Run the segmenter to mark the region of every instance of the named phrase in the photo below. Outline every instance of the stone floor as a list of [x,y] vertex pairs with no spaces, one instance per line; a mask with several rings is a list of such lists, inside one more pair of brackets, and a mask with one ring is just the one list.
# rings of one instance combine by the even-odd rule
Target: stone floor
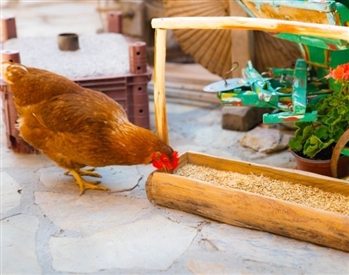
[[[266,233],[222,224],[197,216],[153,205],[147,200],[144,187],[148,175],[154,169],[149,166],[120,167],[115,166],[96,169],[103,176],[102,183],[110,188],[110,192],[87,191],[83,196],[78,196],[78,189],[72,178],[64,175],[62,170],[44,156],[15,154],[6,147],[5,129],[1,120],[1,274],[349,274],[349,254],[344,252]],[[210,109],[176,104],[167,104],[170,144],[181,153],[190,150],[228,158],[238,159],[280,167],[293,168],[294,164],[291,155],[286,151],[270,155],[255,152],[241,146],[239,141],[246,134],[221,129],[221,107],[214,105]],[[79,32],[91,33],[100,27],[95,12],[96,2],[77,3],[72,1],[48,3],[23,1],[18,6],[2,7],[2,13],[10,12],[16,16],[19,35],[29,35],[48,34],[65,26],[74,27]],[[155,119],[151,113],[152,124]]]

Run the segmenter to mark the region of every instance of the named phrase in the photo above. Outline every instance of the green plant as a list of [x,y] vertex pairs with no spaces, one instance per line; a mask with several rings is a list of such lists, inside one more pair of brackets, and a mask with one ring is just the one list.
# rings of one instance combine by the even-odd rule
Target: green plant
[[349,128],[349,63],[338,66],[336,69],[332,69],[326,78],[333,78],[339,86],[341,88],[337,90],[330,95],[322,99],[312,107],[318,112],[318,121],[314,122],[296,122],[295,125],[296,129],[294,137],[291,138],[289,142],[289,148],[299,155],[311,159],[327,159],[331,158],[332,149],[345,130]]

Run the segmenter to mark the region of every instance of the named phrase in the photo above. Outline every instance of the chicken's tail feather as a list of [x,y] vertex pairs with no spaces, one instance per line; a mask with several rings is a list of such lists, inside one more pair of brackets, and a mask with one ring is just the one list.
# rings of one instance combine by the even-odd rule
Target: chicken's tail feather
[[3,62],[1,68],[1,74],[4,81],[9,84],[12,85],[14,84],[14,79],[18,79],[21,75],[28,73],[29,73],[28,69],[24,66],[18,63],[7,62]]

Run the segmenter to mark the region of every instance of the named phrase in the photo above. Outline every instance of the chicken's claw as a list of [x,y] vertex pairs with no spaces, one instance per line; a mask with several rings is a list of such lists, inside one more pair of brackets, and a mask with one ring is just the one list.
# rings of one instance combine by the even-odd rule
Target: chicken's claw
[[[100,174],[93,172],[95,169],[96,168],[90,168],[88,169],[76,169],[75,171],[81,176],[88,176],[100,178],[103,177]],[[68,175],[72,171],[68,170],[63,174]],[[96,183],[97,184],[100,182]]]
[[[81,195],[83,194],[85,190],[89,189],[98,190],[108,191],[111,190],[104,186],[100,186],[97,184],[101,183],[99,181],[95,182],[88,182],[83,179],[80,174],[81,170],[69,170],[69,171],[75,179],[78,185],[79,185],[80,191],[79,195]],[[84,170],[83,170],[83,171],[87,172]]]

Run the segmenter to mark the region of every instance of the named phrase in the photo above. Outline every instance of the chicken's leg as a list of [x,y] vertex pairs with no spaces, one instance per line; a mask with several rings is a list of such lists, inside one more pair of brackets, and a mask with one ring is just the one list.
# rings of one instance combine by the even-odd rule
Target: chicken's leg
[[78,195],[82,195],[86,189],[102,190],[107,191],[110,189],[106,188],[108,187],[96,185],[100,183],[101,182],[88,182],[86,181],[81,177],[80,170],[75,170],[73,169],[69,170],[69,171],[75,179],[80,189],[80,194]]

